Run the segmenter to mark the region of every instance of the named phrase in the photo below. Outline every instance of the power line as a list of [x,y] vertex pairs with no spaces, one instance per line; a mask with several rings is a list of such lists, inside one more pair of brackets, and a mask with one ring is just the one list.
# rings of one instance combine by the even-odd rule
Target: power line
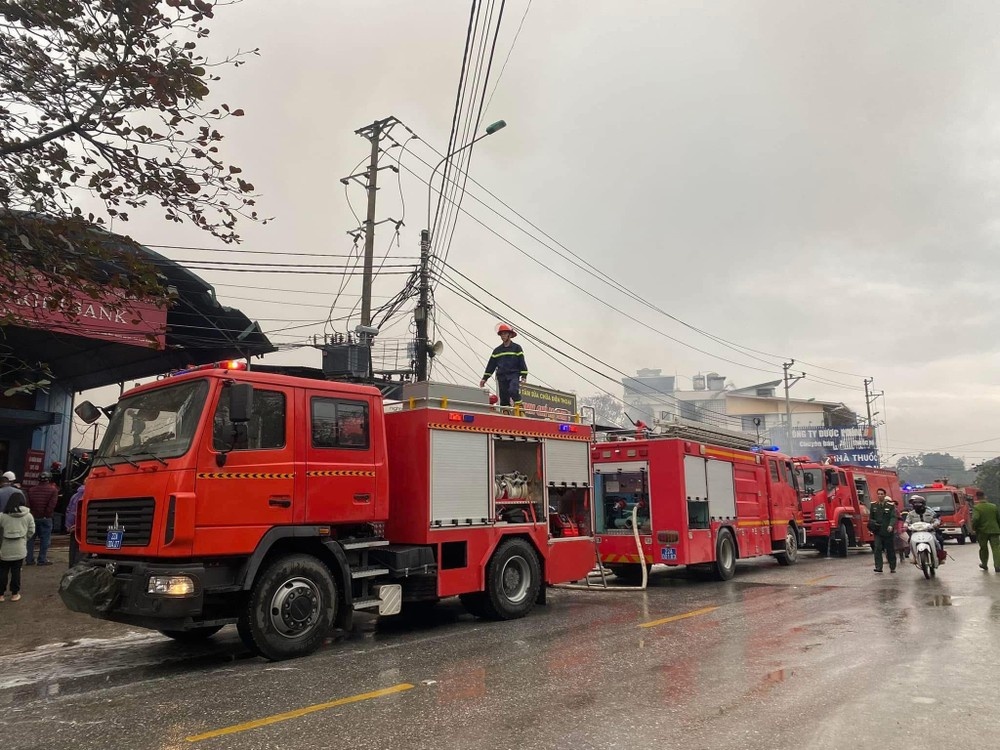
[[522,16],[503,64],[497,77],[492,90],[486,104],[484,112],[488,111],[494,95],[515,47],[520,33],[531,6],[532,0],[528,0],[525,10]]

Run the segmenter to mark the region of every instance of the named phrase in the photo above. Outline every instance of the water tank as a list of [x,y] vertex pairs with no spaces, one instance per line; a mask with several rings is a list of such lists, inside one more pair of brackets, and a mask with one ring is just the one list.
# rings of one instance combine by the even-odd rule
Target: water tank
[[707,375],[707,386],[708,390],[723,390],[725,387],[725,377],[718,374],[719,373],[712,372]]
[[706,389],[706,380],[705,376],[701,374],[698,374],[692,377],[693,389],[697,391],[701,391]]

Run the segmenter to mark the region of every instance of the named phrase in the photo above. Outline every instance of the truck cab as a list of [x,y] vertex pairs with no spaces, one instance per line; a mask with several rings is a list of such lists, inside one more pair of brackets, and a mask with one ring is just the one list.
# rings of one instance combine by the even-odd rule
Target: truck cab
[[917,486],[906,494],[906,510],[910,509],[909,496],[917,494],[925,498],[928,508],[934,511],[941,522],[940,531],[943,537],[954,539],[960,544],[965,544],[967,539],[974,539],[971,520],[972,510],[976,488],[972,487],[961,488],[949,484],[945,478],[927,485]]

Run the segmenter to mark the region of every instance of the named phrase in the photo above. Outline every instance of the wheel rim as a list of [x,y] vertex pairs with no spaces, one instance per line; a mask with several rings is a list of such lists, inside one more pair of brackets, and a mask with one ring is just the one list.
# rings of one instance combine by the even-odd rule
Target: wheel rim
[[507,600],[514,604],[521,603],[527,597],[531,582],[531,576],[530,567],[526,559],[520,556],[513,556],[504,563],[501,573],[501,582],[503,594]]
[[319,589],[313,581],[302,577],[297,577],[288,580],[276,589],[269,606],[269,616],[271,624],[276,632],[289,639],[301,637],[308,632],[318,619],[321,597]]
[[734,564],[734,552],[731,541],[727,536],[720,545],[719,558],[720,564],[724,570],[729,570]]
[[790,560],[794,560],[797,555],[798,546],[797,545],[797,538],[792,527],[788,527],[786,534],[785,545],[785,549],[786,555]]

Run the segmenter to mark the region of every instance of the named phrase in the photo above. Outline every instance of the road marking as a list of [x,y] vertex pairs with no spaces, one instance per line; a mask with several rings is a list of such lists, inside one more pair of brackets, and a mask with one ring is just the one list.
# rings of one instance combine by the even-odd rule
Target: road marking
[[411,684],[404,683],[387,688],[343,698],[324,703],[318,704],[256,720],[186,737],[186,741],[193,743],[217,737],[245,731],[296,718],[327,709],[348,704],[386,696],[406,691],[415,687]]
[[815,578],[809,579],[804,582],[807,586],[829,578],[833,578],[833,574],[829,574],[821,576]]
[[718,609],[718,605],[694,610],[689,612],[639,624],[638,627],[649,628],[709,613]]

